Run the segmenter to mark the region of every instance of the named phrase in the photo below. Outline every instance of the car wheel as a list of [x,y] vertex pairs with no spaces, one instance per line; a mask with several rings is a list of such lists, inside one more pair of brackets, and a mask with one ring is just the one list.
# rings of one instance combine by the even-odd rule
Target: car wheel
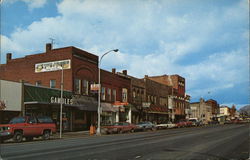
[[33,137],[26,137],[26,141],[33,141]]
[[0,137],[0,143],[3,143],[4,142],[3,138]]
[[43,133],[43,138],[42,136],[43,140],[49,140],[50,138],[50,131],[49,130],[45,130]]
[[151,128],[152,131],[156,131],[156,128],[154,127]]
[[129,132],[134,133],[134,129],[133,129]]
[[23,136],[22,132],[17,131],[16,133],[15,131],[14,138],[13,136],[14,141],[19,143],[22,142],[23,138]]

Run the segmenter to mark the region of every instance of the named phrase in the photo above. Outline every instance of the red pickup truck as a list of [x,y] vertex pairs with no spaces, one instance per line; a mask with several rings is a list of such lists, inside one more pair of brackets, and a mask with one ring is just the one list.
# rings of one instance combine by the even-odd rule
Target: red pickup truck
[[48,140],[52,134],[56,132],[56,126],[54,122],[53,122],[51,118],[45,116],[31,117],[25,116],[27,117],[16,117],[12,119],[9,123],[10,124],[1,124],[0,127],[0,140],[2,141],[4,140],[14,138],[12,139],[16,142],[22,142],[23,138],[24,136],[25,138],[25,139],[29,141],[33,140],[34,137],[38,137],[42,136],[43,140]]

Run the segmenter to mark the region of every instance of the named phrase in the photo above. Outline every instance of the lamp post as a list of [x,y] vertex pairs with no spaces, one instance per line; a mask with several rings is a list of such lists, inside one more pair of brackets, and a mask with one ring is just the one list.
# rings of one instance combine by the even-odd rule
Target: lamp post
[[61,66],[61,91],[60,106],[60,140],[62,137],[62,115],[63,101],[63,77],[64,75],[63,70],[63,66]]
[[102,58],[109,53],[113,51],[116,52],[120,51],[117,49],[113,49],[115,50],[111,50],[103,54],[99,60],[98,65],[98,88],[99,86],[98,93],[98,120],[97,129],[97,133],[95,134],[100,135],[101,135],[100,128],[101,118],[100,120],[101,116],[101,111],[100,102],[101,96],[100,98],[101,94],[100,96],[101,92],[101,88],[100,77],[100,67]]

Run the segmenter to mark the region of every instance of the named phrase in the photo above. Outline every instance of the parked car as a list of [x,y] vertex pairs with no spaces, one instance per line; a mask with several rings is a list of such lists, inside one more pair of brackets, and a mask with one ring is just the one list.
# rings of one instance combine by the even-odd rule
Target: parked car
[[231,124],[234,123],[230,120],[227,120],[223,123],[226,124]]
[[196,118],[191,118],[187,121],[192,122],[192,126],[202,126],[202,122],[200,121]]
[[165,123],[157,124],[157,129],[162,129],[171,128],[175,128],[176,126],[176,124],[171,122],[167,122]]
[[137,128],[137,126],[133,124],[126,122],[117,122],[111,125],[103,126],[101,128],[102,132],[107,134],[118,133],[130,132],[134,132]]
[[186,127],[190,127],[194,124],[190,121],[184,120],[180,120],[180,121],[176,123],[176,126],[179,128]]
[[151,122],[147,121],[143,122],[139,122],[138,124],[135,125],[137,126],[136,130],[144,131],[148,130],[152,130],[152,131],[156,130],[156,125]]
[[24,136],[26,140],[32,141],[34,137],[38,137],[42,136],[43,140],[48,140],[52,134],[56,132],[56,126],[50,117],[41,116],[37,117],[31,117],[25,116],[27,117],[16,117],[12,119],[9,123],[9,124],[0,125],[0,133],[1,141],[12,138],[16,142],[22,142]]

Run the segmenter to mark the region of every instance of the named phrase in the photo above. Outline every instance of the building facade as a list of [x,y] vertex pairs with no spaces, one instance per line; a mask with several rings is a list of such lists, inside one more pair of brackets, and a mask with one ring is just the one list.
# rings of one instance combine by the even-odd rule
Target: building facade
[[185,93],[185,78],[182,77],[178,75],[163,75],[161,76],[157,76],[149,77],[149,79],[168,86],[170,87],[169,97],[168,98],[169,103],[169,107],[171,114],[172,118],[174,121],[178,121],[182,119],[186,119],[191,114],[190,111],[189,100],[190,102],[190,96]]
[[212,121],[213,116],[212,115],[212,108],[209,104],[208,105],[202,97],[199,102],[190,103],[190,105],[191,113],[190,118],[196,118],[201,121],[205,124],[207,124]]

